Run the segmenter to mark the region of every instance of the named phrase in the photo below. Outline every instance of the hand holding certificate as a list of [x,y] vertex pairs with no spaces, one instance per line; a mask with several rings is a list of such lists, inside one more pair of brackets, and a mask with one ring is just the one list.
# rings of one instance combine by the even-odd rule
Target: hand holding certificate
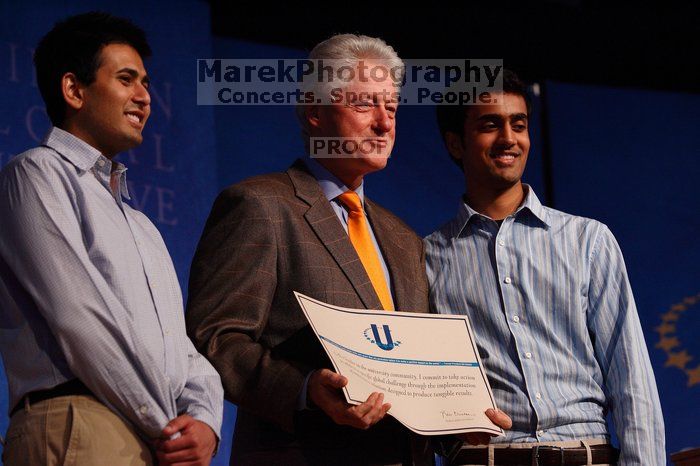
[[329,305],[296,292],[297,300],[337,371],[348,379],[348,383],[343,389],[347,402],[354,404],[362,404],[374,391],[383,393],[385,402],[391,404],[390,414],[411,430],[421,435],[437,435],[474,432],[484,432],[502,436],[503,430],[492,423],[484,413],[489,408],[495,408],[494,400],[479,358],[468,321],[465,316],[454,316],[348,309]]

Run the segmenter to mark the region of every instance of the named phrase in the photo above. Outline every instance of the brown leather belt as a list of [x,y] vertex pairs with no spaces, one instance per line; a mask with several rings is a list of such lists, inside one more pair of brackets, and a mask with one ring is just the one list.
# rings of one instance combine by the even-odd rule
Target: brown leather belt
[[[494,465],[553,466],[579,466],[587,464],[587,453],[584,447],[565,448],[550,446],[534,446],[530,448],[494,448]],[[465,448],[460,450],[450,464],[455,466],[460,465],[488,465],[488,448]],[[619,450],[608,445],[595,445],[590,447],[592,455],[592,464],[616,464],[619,456]]]
[[73,379],[49,389],[35,391],[27,393],[13,408],[9,415],[11,416],[24,407],[27,400],[30,405],[49,399],[63,396],[80,395],[92,395],[92,393],[79,379]]

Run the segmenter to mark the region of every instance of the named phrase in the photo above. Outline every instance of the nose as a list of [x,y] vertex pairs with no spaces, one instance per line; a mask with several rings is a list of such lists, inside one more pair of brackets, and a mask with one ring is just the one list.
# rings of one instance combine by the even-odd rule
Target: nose
[[133,100],[143,106],[149,106],[151,102],[150,94],[147,87],[143,83],[139,82],[136,85]]
[[502,129],[500,133],[500,139],[502,144],[508,148],[513,146],[517,144],[517,140],[515,131],[513,129],[510,124],[505,124]]
[[391,131],[395,123],[394,119],[390,115],[386,108],[381,105],[376,105],[375,110],[373,124],[373,129],[378,133],[383,134]]

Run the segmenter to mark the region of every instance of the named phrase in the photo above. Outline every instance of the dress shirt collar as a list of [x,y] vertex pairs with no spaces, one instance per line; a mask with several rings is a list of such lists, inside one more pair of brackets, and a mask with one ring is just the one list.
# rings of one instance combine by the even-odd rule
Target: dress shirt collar
[[[52,127],[45,136],[42,145],[49,147],[57,152],[82,172],[92,170],[109,180],[112,170],[112,161],[103,155],[98,150],[79,138],[64,130],[56,127]],[[126,199],[130,199],[126,179],[126,175],[127,167],[120,163],[115,161],[116,166],[114,171],[119,173],[120,179],[120,192]]]
[[[341,181],[316,160],[310,157],[306,157],[304,161],[308,169],[318,182],[327,200],[331,201],[350,189]],[[354,190],[358,195],[363,205],[364,205],[364,196],[363,191],[364,181],[362,181],[360,185]]]
[[46,135],[42,144],[53,149],[59,153],[66,159],[82,171],[88,171],[103,157],[106,159],[99,151],[74,135],[62,129],[53,126]]
[[[549,228],[550,224],[549,216],[546,210],[539,200],[534,191],[528,184],[523,184],[525,192],[525,199],[512,216],[517,217],[528,212],[532,214],[545,228]],[[460,236],[472,218],[479,217],[486,219],[490,218],[476,211],[463,200],[461,200],[457,216],[453,224],[453,230],[451,233],[453,237]]]

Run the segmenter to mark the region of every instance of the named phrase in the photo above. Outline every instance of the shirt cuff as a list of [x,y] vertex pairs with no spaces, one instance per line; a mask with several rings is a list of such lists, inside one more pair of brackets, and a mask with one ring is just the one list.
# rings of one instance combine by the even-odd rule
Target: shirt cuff
[[311,376],[315,371],[310,371],[306,376],[301,390],[297,402],[297,411],[308,410],[315,409],[315,406],[310,405],[308,401],[308,383]]

